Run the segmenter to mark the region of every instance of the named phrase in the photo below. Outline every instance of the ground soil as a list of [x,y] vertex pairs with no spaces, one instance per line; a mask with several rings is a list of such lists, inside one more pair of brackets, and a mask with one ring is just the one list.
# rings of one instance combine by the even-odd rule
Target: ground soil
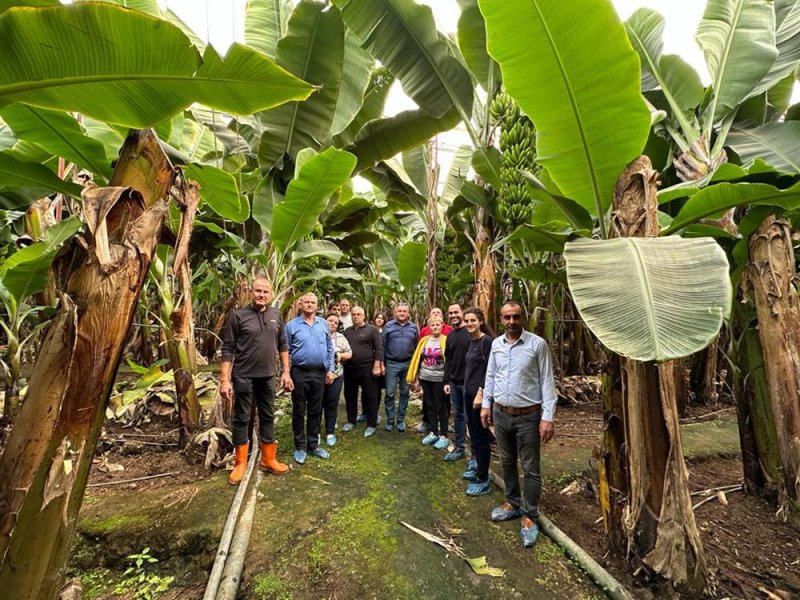
[[[600,598],[603,593],[545,537],[531,553],[519,549],[515,524],[491,524],[485,516],[503,498],[497,490],[484,498],[468,499],[463,494],[464,483],[459,477],[465,463],[445,463],[437,452],[421,446],[417,435],[380,432],[375,438],[340,434],[330,462],[312,460],[283,478],[265,477],[261,483],[254,528],[243,578],[242,597],[251,598],[532,598]],[[83,597],[116,598],[110,591],[129,561],[124,557],[149,545],[160,560],[160,572],[177,576],[165,598],[200,598],[233,491],[225,482],[226,472],[207,473],[198,454],[176,452],[177,432],[168,418],[159,418],[134,430],[108,423],[100,447],[103,452],[93,467],[70,570],[93,590]],[[727,491],[724,504],[716,497],[695,510],[711,574],[710,598],[800,598],[800,530],[776,519],[774,507],[741,491]],[[603,428],[599,402],[590,401],[558,409],[558,437],[545,449],[543,511],[563,530],[629,588],[637,598],[669,598],[677,596],[668,586],[630,575],[625,562],[608,558],[594,484],[595,462],[591,455]],[[693,492],[742,482],[734,411],[724,405],[715,408],[693,407],[682,425]],[[431,533],[454,538],[469,556],[486,556],[490,565],[507,571],[502,579],[475,575],[463,561],[403,527],[403,520]],[[287,461],[291,445],[288,418],[279,423],[280,455]],[[165,473],[169,476],[96,486]]]

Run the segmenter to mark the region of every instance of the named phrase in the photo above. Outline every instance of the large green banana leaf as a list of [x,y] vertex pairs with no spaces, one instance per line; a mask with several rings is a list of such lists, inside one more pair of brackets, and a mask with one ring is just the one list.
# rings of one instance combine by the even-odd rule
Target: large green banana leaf
[[244,21],[245,31],[245,41],[247,45],[263,53],[272,60],[276,60],[276,51],[279,40],[285,36],[287,32],[289,18],[292,12],[292,0],[248,0],[245,9]]
[[410,293],[413,289],[414,285],[419,281],[425,271],[427,259],[427,248],[426,244],[418,242],[406,242],[400,249],[397,255],[397,270],[399,283],[404,287],[405,293]]
[[111,162],[107,157],[102,143],[86,135],[77,121],[67,113],[43,109],[25,105],[11,105],[0,110],[0,116],[11,128],[17,138],[40,146],[55,156],[59,156],[107,180],[111,173]]
[[650,126],[650,113],[641,97],[639,60],[612,5],[605,0],[584,0],[580,2],[565,2],[561,0],[480,0],[480,8],[486,20],[489,52],[500,64],[506,89],[535,124],[537,131],[537,159],[550,173],[563,195],[573,198],[599,218],[604,233],[604,215],[611,201],[615,181],[628,163],[640,154],[646,142]]
[[457,28],[458,45],[465,62],[475,78],[484,89],[491,93],[493,90],[487,89],[490,85],[500,87],[501,77],[499,66],[489,55],[486,48],[486,31],[484,18],[479,9],[477,0],[458,0],[461,11]]
[[683,239],[678,237],[660,238],[619,238],[611,240],[580,239],[566,244],[564,254],[570,291],[583,320],[603,344],[613,352],[640,361],[662,361],[684,357],[702,349],[716,336],[731,307],[732,293],[728,262],[724,251],[710,238]]
[[382,273],[386,274],[392,281],[399,281],[400,279],[397,263],[399,248],[385,239],[379,239],[374,245],[375,258],[380,268]]
[[187,166],[185,170],[188,178],[197,181],[200,186],[200,196],[212,209],[216,213],[226,219],[235,222],[243,222],[250,217],[250,206],[246,196],[240,194],[234,175],[216,167],[194,163]]
[[781,190],[768,184],[756,183],[731,183],[723,182],[702,189],[690,197],[663,233],[668,234],[673,233],[704,218],[712,217],[737,206],[746,204],[752,206],[760,205],[777,207],[789,210],[800,208],[800,182],[787,189]]
[[694,70],[677,56],[662,56],[664,23],[664,17],[653,9],[640,8],[624,23],[631,43],[641,58],[642,72],[651,75],[662,91],[689,144],[694,142],[692,134],[694,128],[688,115],[699,105],[703,97],[704,89],[699,77]]
[[775,42],[775,17],[771,0],[707,0],[705,13],[697,29],[696,39],[704,54],[712,81],[713,94],[707,107],[704,128],[708,138],[714,124],[725,116],[747,98],[770,70],[778,54]]
[[348,26],[361,40],[363,44],[381,64],[400,80],[407,95],[415,101],[418,106],[432,117],[441,118],[455,105],[462,119],[468,121],[471,114],[473,98],[473,88],[469,74],[462,64],[448,52],[447,44],[439,36],[430,7],[416,4],[413,0],[334,0]]
[[786,121],[781,123],[772,123],[751,129],[744,129],[732,130],[727,139],[727,143],[740,157],[744,166],[748,166],[760,158],[780,171],[793,174],[800,175],[800,121]]
[[800,0],[775,0],[774,4],[776,29],[775,33],[778,56],[767,73],[751,95],[759,94],[772,88],[780,81],[792,73],[797,67],[800,60]]
[[423,143],[438,133],[449,130],[456,126],[461,118],[454,109],[440,118],[435,118],[421,110],[414,110],[402,112],[394,116],[371,121],[362,128],[352,145],[346,149],[358,157],[357,171],[361,171],[395,155]]
[[40,190],[47,194],[53,191],[80,198],[81,187],[69,181],[62,180],[52,171],[43,165],[33,162],[22,161],[5,152],[0,152],[0,181],[5,188],[18,188]]
[[371,75],[375,62],[374,58],[360,46],[360,41],[349,29],[345,33],[344,56],[344,65],[341,85],[337,98],[335,113],[331,129],[331,134],[335,135],[347,128],[362,108],[367,90],[371,82]]
[[277,44],[277,62],[291,73],[321,89],[306,101],[288,103],[259,115],[264,131],[258,151],[259,160],[262,166],[268,169],[279,163],[285,154],[294,159],[299,151],[305,148],[319,148],[322,143],[331,137],[331,129],[335,113],[338,93],[341,85],[344,60],[344,25],[337,9],[325,10],[325,4],[304,0],[297,5],[290,19],[287,34]]
[[17,102],[45,108],[80,112],[98,119],[131,127],[149,127],[162,121],[195,102],[234,114],[245,114],[275,106],[289,100],[306,98],[312,90],[307,84],[291,75],[254,50],[234,43],[223,60],[209,45],[202,58],[186,36],[174,25],[139,12],[106,3],[93,3],[34,8],[12,8],[0,14],[0,105]]
[[338,261],[344,255],[335,243],[327,240],[309,240],[298,245],[295,250],[291,253],[291,262],[293,263],[299,260],[312,257],[321,256]]
[[398,165],[387,160],[387,164],[394,170],[408,183],[414,186],[421,196],[429,197],[430,193],[430,155],[428,149],[427,144],[422,144],[402,153],[401,161],[402,165]]
[[334,146],[339,147],[344,147],[353,143],[361,129],[369,122],[378,119],[383,115],[386,102],[390,89],[395,79],[388,71],[381,67],[373,70],[371,78],[364,95],[363,102],[358,112],[344,130],[340,131],[334,138]]
[[274,207],[272,216],[271,239],[275,247],[285,252],[293,243],[312,232],[320,216],[327,206],[330,196],[349,179],[356,164],[356,158],[347,152],[332,147],[304,162],[297,177],[289,183],[284,200]]
[[28,297],[45,289],[48,284],[50,266],[60,246],[75,234],[82,227],[82,222],[75,216],[53,225],[47,231],[43,240],[21,249],[17,251],[5,260],[0,267],[0,282],[11,295],[18,305]]

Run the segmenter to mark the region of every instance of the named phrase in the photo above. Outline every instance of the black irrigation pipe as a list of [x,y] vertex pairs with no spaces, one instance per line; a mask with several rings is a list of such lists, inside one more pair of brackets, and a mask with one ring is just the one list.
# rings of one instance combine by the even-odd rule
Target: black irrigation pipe
[[[561,547],[572,560],[576,562],[603,591],[611,600],[635,600],[628,590],[584,550],[551,521],[540,513],[538,522],[541,529],[551,540]],[[491,480],[505,493],[505,487],[503,480],[497,473],[490,471]]]

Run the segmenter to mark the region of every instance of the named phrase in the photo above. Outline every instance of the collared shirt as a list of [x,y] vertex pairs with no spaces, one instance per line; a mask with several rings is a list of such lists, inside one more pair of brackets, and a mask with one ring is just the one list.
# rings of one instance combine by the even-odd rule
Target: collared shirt
[[546,342],[540,337],[528,331],[523,331],[519,339],[512,343],[504,334],[493,341],[486,374],[482,407],[490,409],[492,400],[505,406],[522,408],[534,404],[542,404],[542,420],[553,422],[557,401],[551,357]]
[[382,341],[384,361],[405,362],[410,361],[413,355],[417,345],[418,331],[418,326],[409,320],[401,324],[393,319],[386,324],[381,335]]
[[233,361],[233,375],[240,378],[259,377],[270,377],[276,375],[276,359],[278,352],[287,351],[287,344],[284,335],[283,319],[279,309],[270,306],[263,310],[259,310],[250,305],[234,311],[229,317],[223,336],[222,361]]
[[292,365],[300,367],[325,369],[332,372],[335,370],[334,359],[334,349],[327,322],[319,317],[314,317],[313,324],[308,324],[302,315],[288,322],[286,326],[286,337]]

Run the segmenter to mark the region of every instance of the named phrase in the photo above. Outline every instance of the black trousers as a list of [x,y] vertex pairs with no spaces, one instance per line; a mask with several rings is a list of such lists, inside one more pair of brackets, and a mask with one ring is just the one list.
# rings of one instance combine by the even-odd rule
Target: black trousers
[[275,397],[274,382],[274,377],[246,378],[241,378],[234,375],[231,380],[234,390],[234,402],[232,422],[232,432],[233,444],[236,446],[248,443],[252,404],[254,400],[258,414],[259,428],[259,438],[261,442],[265,443],[274,441],[274,401]]
[[333,383],[326,385],[323,400],[323,410],[325,425],[325,431],[326,435],[333,435],[335,432],[335,427],[337,418],[338,404],[343,384],[343,375],[335,379]]
[[438,435],[448,435],[448,430],[449,413],[447,398],[444,393],[444,385],[442,381],[436,382],[420,379],[423,392],[423,407],[427,410],[429,426],[432,432]]
[[347,421],[352,424],[356,423],[358,412],[358,393],[361,389],[362,408],[368,427],[377,427],[377,388],[376,377],[372,374],[373,362],[362,366],[344,365],[344,392],[347,417]]
[[489,429],[483,427],[480,417],[481,407],[473,408],[474,395],[465,394],[465,404],[468,417],[468,425],[471,444],[472,454],[477,463],[476,475],[479,481],[486,481],[489,476],[489,470],[491,457]]
[[291,378],[294,384],[294,388],[291,395],[292,399],[292,426],[295,448],[299,450],[307,450],[311,452],[317,448],[320,429],[325,382],[325,369],[305,369],[293,366],[291,370]]

